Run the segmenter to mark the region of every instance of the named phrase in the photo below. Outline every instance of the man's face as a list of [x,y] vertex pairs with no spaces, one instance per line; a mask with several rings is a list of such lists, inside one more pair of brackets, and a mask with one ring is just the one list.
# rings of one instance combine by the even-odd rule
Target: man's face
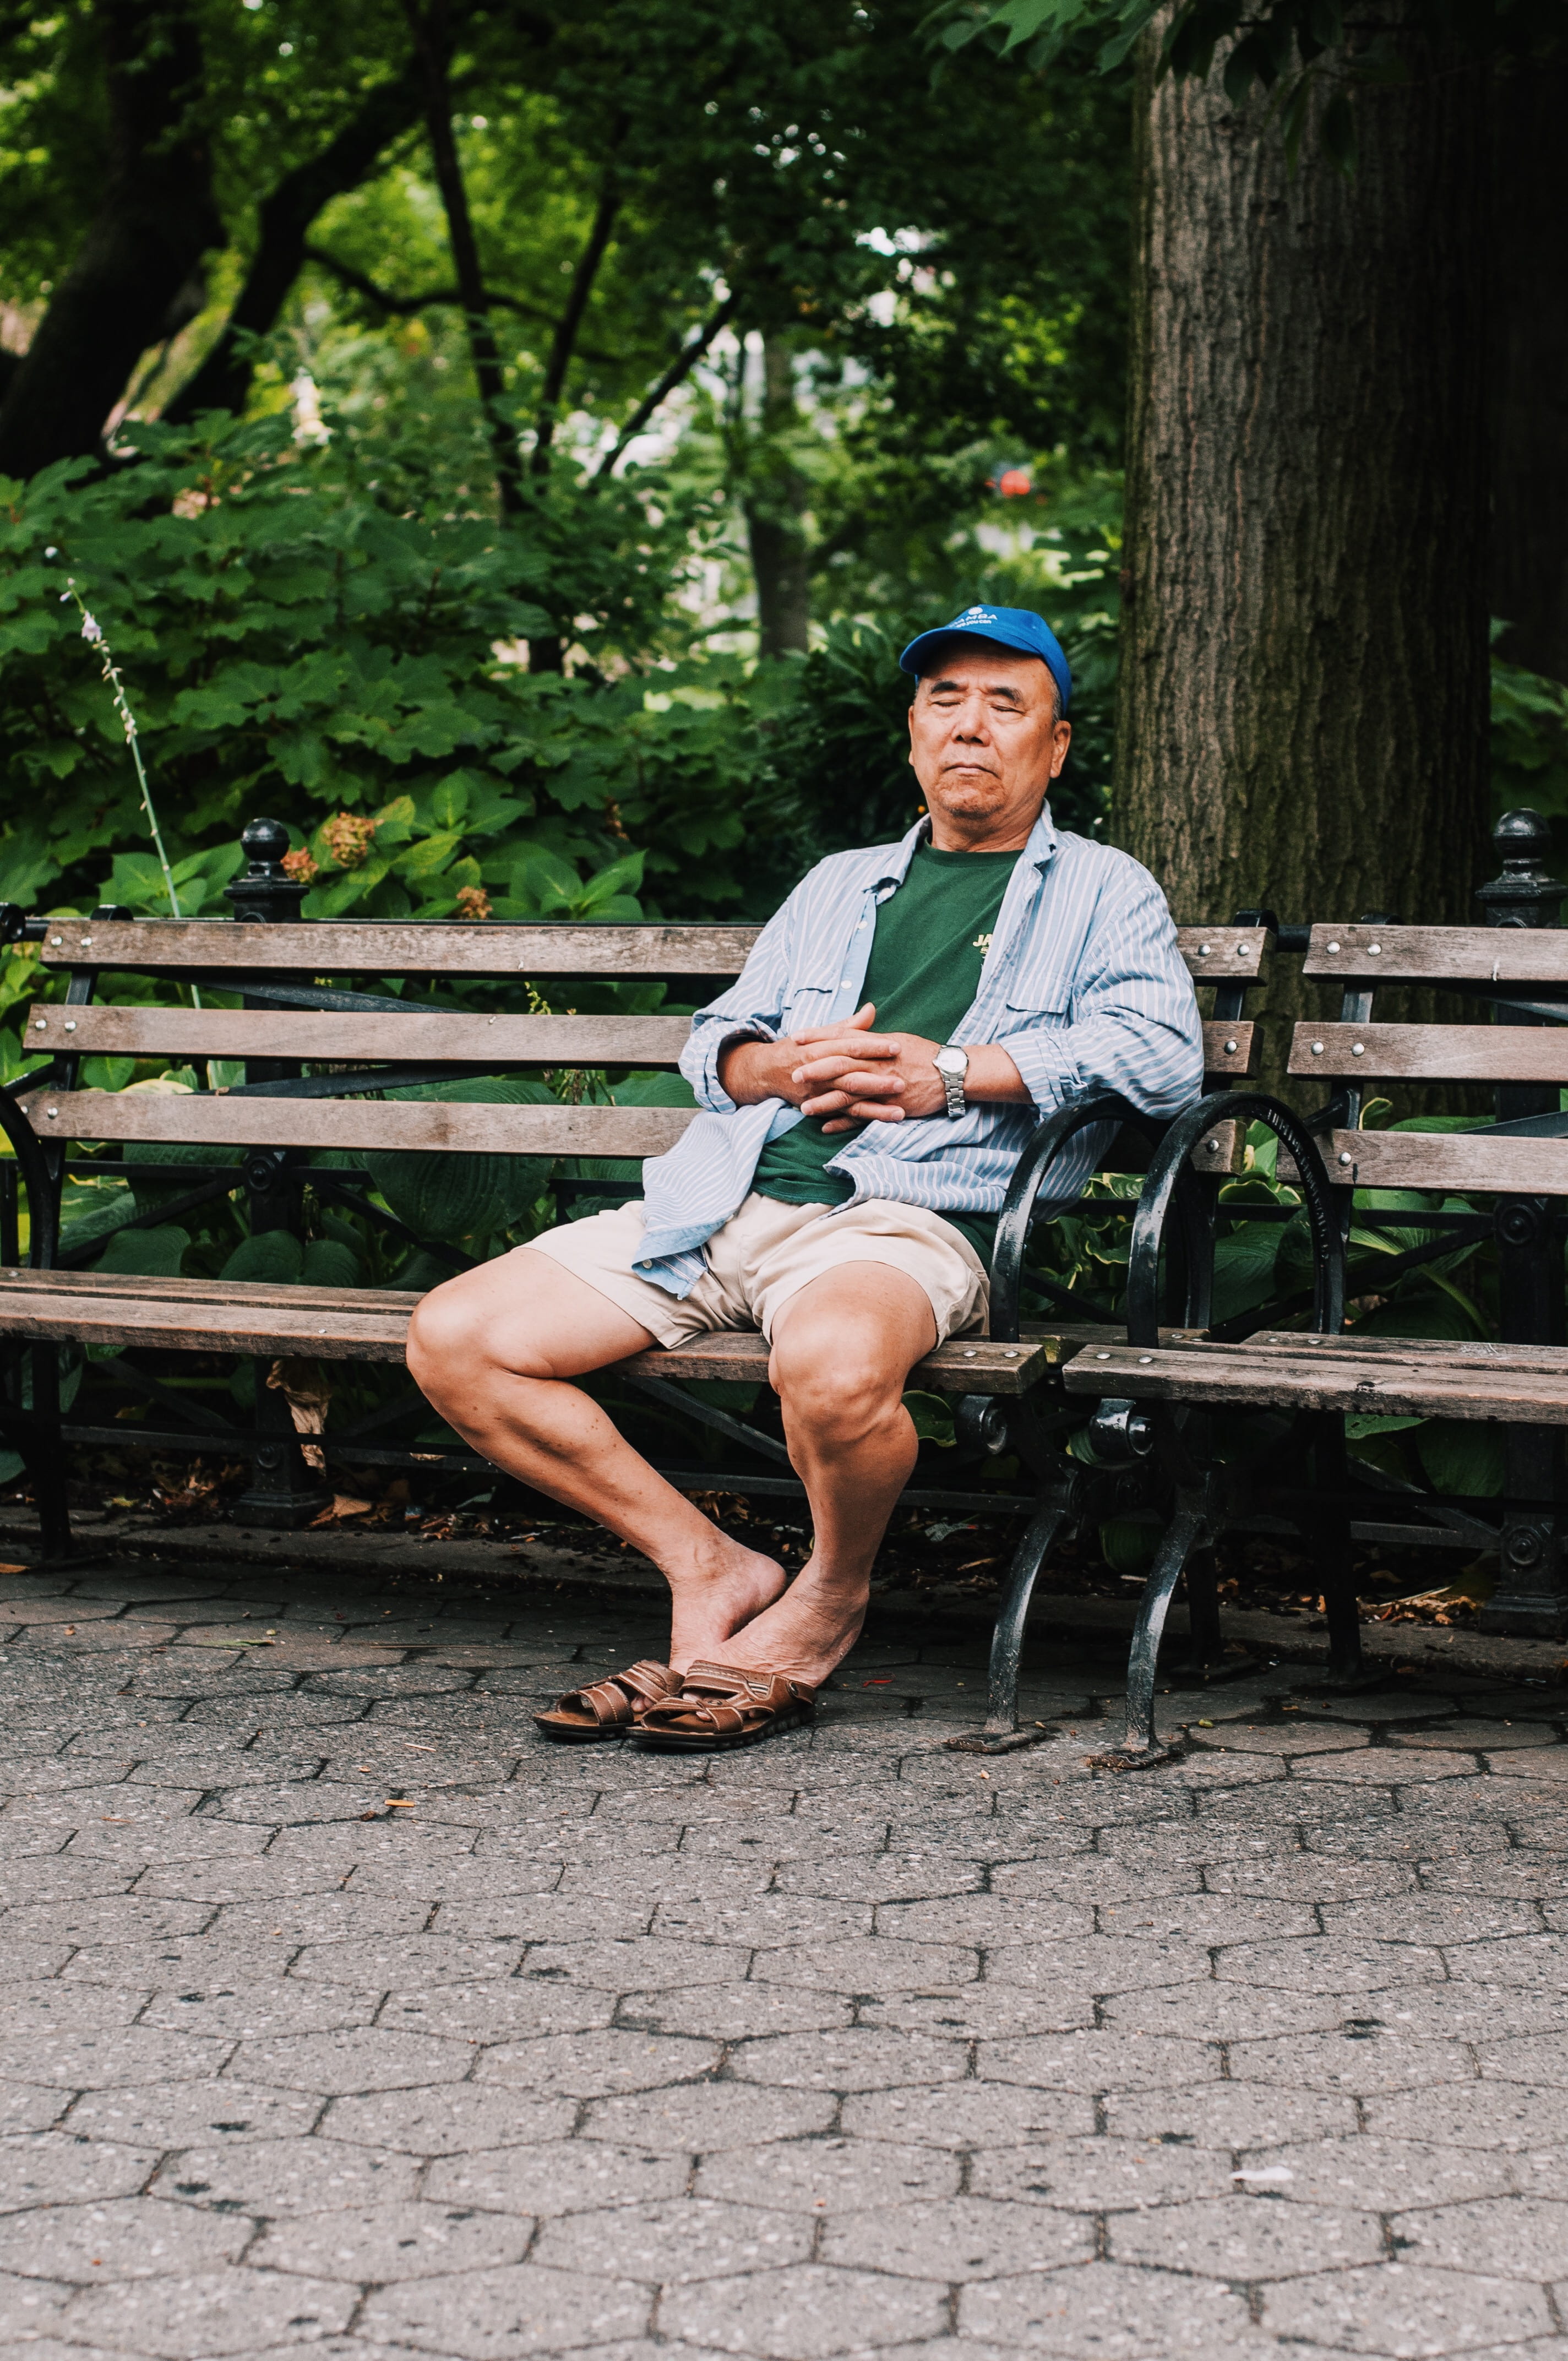
[[964,826],[1034,818],[1065,762],[1072,730],[1067,721],[1055,719],[1055,686],[1045,662],[979,640],[955,639],[940,651],[934,665],[920,678],[910,714],[911,763],[931,811]]

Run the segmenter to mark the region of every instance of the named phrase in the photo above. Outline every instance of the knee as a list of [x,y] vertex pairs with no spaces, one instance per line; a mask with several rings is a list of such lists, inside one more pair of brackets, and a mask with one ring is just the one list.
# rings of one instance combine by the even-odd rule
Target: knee
[[405,1351],[406,1364],[417,1386],[433,1400],[460,1370],[471,1371],[482,1350],[482,1315],[456,1280],[433,1290],[417,1303],[411,1318]]
[[860,1439],[897,1419],[904,1387],[897,1374],[887,1370],[876,1355],[856,1351],[853,1342],[841,1336],[814,1341],[807,1334],[774,1345],[769,1373],[783,1403],[786,1420],[825,1438]]

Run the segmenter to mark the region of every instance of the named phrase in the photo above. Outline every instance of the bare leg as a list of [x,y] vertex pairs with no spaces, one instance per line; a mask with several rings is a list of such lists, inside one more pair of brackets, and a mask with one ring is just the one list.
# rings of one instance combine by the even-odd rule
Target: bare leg
[[864,1620],[872,1565],[894,1506],[915,1465],[918,1439],[901,1399],[910,1367],[936,1345],[936,1323],[928,1298],[914,1280],[890,1265],[855,1263],[810,1283],[789,1300],[774,1322],[771,1378],[780,1394],[791,1457],[807,1489],[815,1532],[814,1554],[782,1599],[749,1623],[727,1659],[755,1669],[790,1672],[813,1684],[824,1679],[852,1646]]
[[630,1447],[598,1404],[567,1381],[652,1346],[652,1334],[597,1290],[547,1256],[523,1250],[447,1282],[421,1301],[411,1323],[407,1364],[417,1383],[441,1414],[484,1456],[554,1499],[592,1517],[652,1558],[670,1583],[673,1605],[670,1664],[683,1672],[693,1659],[719,1653],[737,1630],[777,1597],[784,1581],[777,1563],[730,1540]]

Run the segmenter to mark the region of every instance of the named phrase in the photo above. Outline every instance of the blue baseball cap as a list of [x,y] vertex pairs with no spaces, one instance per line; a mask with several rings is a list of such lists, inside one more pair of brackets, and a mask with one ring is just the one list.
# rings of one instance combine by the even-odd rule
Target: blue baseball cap
[[973,604],[948,624],[921,633],[904,649],[899,660],[902,670],[917,675],[927,656],[940,642],[955,635],[981,638],[1044,661],[1052,675],[1058,691],[1062,714],[1069,709],[1071,689],[1071,673],[1060,643],[1042,616],[1035,611]]

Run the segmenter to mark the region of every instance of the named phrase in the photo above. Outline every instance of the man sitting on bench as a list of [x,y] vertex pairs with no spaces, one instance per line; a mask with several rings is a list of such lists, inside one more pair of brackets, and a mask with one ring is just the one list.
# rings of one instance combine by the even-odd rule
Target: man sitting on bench
[[[1175,1115],[1201,1091],[1203,1053],[1198,1009],[1162,892],[1144,868],[1111,846],[1056,830],[1046,800],[1069,752],[1070,675],[1058,640],[1035,612],[978,606],[912,642],[900,664],[918,678],[910,715],[910,760],[928,810],[898,843],[830,855],[806,876],[763,930],[737,983],[696,1016],[682,1064],[703,1109],[674,1151],[644,1166],[645,1200],[565,1224],[427,1294],[412,1315],[408,1366],[438,1411],[485,1457],[643,1551],[669,1580],[674,1609],[668,1665],[644,1664],[565,1698],[539,1727],[562,1740],[631,1732],[645,1745],[739,1744],[798,1720],[861,1631],[873,1558],[918,1447],[902,1397],[910,1367],[948,1337],[985,1328],[991,1234],[1015,1163],[1036,1124],[1084,1092],[1113,1092],[1157,1117]],[[571,1378],[719,1330],[757,1327],[767,1339],[790,1456],[809,1495],[814,1553],[788,1587],[779,1564],[728,1537],[648,1465]],[[1106,1145],[1102,1126],[1074,1139],[1053,1202],[1073,1201]]]

